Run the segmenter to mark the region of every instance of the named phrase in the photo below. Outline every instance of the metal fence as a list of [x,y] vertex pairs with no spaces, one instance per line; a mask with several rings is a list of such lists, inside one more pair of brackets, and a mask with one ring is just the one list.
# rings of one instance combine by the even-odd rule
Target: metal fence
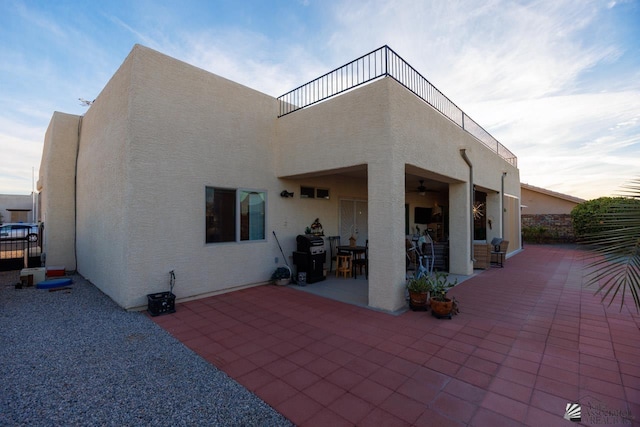
[[36,237],[29,237],[21,233],[14,230],[7,233],[3,233],[0,240],[0,271],[8,271],[19,270],[26,268],[39,267],[41,264],[41,245],[43,234],[41,227]]
[[517,157],[476,122],[467,115],[456,105],[389,47],[385,45],[299,87],[279,97],[279,117],[323,101],[327,99],[383,77],[391,77],[406,88],[473,136],[512,165],[517,167]]

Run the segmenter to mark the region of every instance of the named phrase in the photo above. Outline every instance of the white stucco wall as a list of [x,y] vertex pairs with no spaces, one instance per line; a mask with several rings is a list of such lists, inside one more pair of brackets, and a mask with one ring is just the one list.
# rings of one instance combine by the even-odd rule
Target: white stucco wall
[[78,146],[79,116],[55,112],[46,131],[39,175],[40,188],[41,218],[45,225],[44,242],[43,250],[46,255],[46,265],[51,266],[63,266],[68,270],[76,270],[76,263],[74,249],[75,227],[75,162]]
[[[276,99],[143,47],[136,46],[82,119],[78,161],[77,206],[77,238],[78,270],[124,308],[145,306],[147,293],[168,290],[169,270],[174,270],[177,278],[175,292],[179,298],[193,297],[265,282],[282,257],[271,231],[276,232],[290,265],[296,237],[318,217],[327,235],[338,235],[340,199],[367,200],[370,255],[369,304],[392,311],[404,305],[405,259],[405,176],[408,168],[449,184],[449,228],[451,240],[451,272],[467,274],[472,270],[470,243],[469,168],[459,154],[463,147],[474,165],[474,183],[484,191],[500,191],[502,171],[507,171],[505,191],[519,196],[518,171],[389,77],[279,119]],[[267,233],[265,241],[216,244],[205,244],[205,186],[262,190],[267,192]],[[330,200],[300,199],[300,185],[330,189]],[[296,193],[292,199],[278,196],[283,189]],[[362,172],[355,177],[349,173],[356,169]],[[493,216],[501,208],[491,207]],[[45,176],[44,195],[49,184]]]
[[205,187],[246,188],[268,191],[267,217],[269,221],[282,186],[273,173],[273,127],[277,111],[275,99],[141,46],[136,46],[123,65],[97,99],[84,119],[78,172],[83,178],[78,187],[80,210],[78,230],[79,270],[121,305],[128,308],[146,304],[146,294],[168,289],[169,270],[174,270],[177,278],[175,292],[178,297],[194,296],[268,280],[275,266],[274,257],[278,252],[268,229],[267,240],[260,242],[205,244]]
[[[504,191],[519,195],[519,181],[518,170],[492,152],[473,137],[390,78],[385,78],[319,104],[278,119],[278,154],[277,173],[281,176],[300,176],[311,172],[368,165],[368,187],[370,258],[369,305],[393,311],[403,305],[402,288],[405,279],[404,258],[404,212],[405,196],[404,179],[407,166],[435,175],[437,179],[449,183],[450,251],[450,272],[469,275],[473,269],[470,244],[470,193],[469,168],[459,153],[463,148],[473,165],[473,184],[485,191],[501,192],[503,170],[507,172]],[[500,216],[499,214],[488,238],[500,233]],[[502,208],[498,206],[491,211],[494,216]]]
[[135,60],[131,53],[96,99],[83,118],[78,159],[78,171],[77,190],[78,194],[77,237],[78,271],[123,307],[132,306],[125,296],[130,285],[128,268],[129,248],[130,227],[140,222],[140,218],[134,218],[128,212],[128,200],[134,192],[130,172],[129,146],[132,139],[130,121],[132,113],[130,105],[132,94],[131,75]]

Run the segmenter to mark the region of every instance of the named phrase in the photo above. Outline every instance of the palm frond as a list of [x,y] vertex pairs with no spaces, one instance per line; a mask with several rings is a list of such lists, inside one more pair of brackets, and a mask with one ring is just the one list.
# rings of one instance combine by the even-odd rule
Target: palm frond
[[628,191],[621,198],[611,205],[609,211],[598,216],[599,230],[593,233],[587,234],[583,242],[588,245],[590,252],[586,266],[586,286],[596,286],[595,294],[601,294],[603,303],[607,298],[609,307],[616,298],[620,297],[620,312],[624,306],[626,294],[630,294],[637,311],[640,312],[640,177],[624,187]]

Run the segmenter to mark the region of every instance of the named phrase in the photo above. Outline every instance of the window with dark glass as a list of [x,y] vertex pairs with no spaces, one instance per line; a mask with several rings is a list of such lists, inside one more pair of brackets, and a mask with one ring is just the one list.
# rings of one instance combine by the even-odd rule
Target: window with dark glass
[[474,205],[472,208],[472,213],[474,221],[474,240],[486,240],[487,236],[486,223],[486,200],[487,194],[480,191],[475,191],[475,200]]
[[307,187],[301,186],[300,193],[300,197],[303,198],[315,198],[315,188],[311,187]]
[[206,187],[206,235],[205,239],[206,243],[264,240],[266,225],[265,217],[266,209],[266,192]]
[[307,198],[324,199],[329,200],[329,189],[324,189],[312,187],[300,186],[300,198]]
[[206,190],[206,243],[225,242],[230,242],[235,241],[236,229],[235,211],[236,207],[235,196],[236,190],[207,187]]
[[316,188],[316,198],[321,199],[329,199],[329,190],[327,189]]

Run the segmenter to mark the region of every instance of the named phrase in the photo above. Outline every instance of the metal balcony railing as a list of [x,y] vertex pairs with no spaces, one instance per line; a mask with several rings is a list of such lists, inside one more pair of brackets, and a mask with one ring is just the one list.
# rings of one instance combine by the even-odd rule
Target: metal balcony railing
[[476,122],[467,115],[417,71],[389,47],[385,45],[299,87],[279,97],[279,118],[298,110],[312,105],[380,78],[388,76],[395,80],[477,139],[512,165],[517,167],[517,157]]

